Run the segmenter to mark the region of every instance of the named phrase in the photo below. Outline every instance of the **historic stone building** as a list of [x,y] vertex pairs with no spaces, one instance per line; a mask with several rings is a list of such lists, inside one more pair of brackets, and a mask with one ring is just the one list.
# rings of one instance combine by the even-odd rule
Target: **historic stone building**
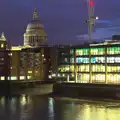
[[44,32],[44,27],[40,22],[37,11],[38,10],[34,9],[33,18],[33,20],[29,23],[27,27],[26,32],[24,35],[24,43],[25,47],[27,45],[34,47],[37,47],[41,45],[44,45],[47,39],[47,36],[45,30]]

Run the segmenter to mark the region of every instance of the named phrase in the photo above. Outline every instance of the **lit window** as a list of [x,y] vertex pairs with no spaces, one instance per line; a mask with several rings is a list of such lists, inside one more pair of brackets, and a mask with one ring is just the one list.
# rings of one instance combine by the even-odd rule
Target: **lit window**
[[28,73],[32,73],[32,71],[28,71]]
[[12,56],[12,53],[9,53],[9,56]]
[[5,47],[4,46],[4,44],[1,44],[1,48]]
[[25,76],[20,76],[20,80],[24,80],[25,78]]
[[32,76],[27,76],[28,79],[32,78],[30,77]]
[[16,76],[12,76],[11,79],[12,80],[17,80],[17,77]]
[[47,77],[50,79],[52,79],[52,76],[50,75]]
[[5,80],[5,77],[3,76],[2,75],[1,80]]

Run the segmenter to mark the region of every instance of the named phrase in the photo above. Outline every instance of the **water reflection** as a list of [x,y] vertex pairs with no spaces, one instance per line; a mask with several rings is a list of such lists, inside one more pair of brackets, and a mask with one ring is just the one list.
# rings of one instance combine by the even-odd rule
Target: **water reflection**
[[49,120],[54,120],[54,112],[55,114],[54,107],[54,99],[52,98],[48,98],[48,103],[49,101],[48,106],[48,116]]
[[32,118],[32,104],[29,96],[23,95],[20,97],[20,105],[21,103],[20,111],[21,109],[20,114],[20,120],[27,120],[31,118]]
[[[23,96],[5,97],[1,97],[0,100],[0,119],[3,120],[45,120],[97,120],[119,120],[120,116],[120,110],[119,106],[118,108],[111,107],[109,108],[105,106],[108,106],[109,104],[113,105],[113,104],[113,103],[105,103],[100,102],[96,103],[95,102],[89,103],[85,101],[78,101],[67,99],[69,100],[64,100],[53,98],[44,97],[38,96],[33,96],[21,95]],[[117,104],[119,103],[114,103],[114,104]]]

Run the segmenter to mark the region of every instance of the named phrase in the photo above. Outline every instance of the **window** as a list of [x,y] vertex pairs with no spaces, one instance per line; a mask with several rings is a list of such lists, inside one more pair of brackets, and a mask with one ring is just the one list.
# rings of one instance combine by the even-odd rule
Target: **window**
[[78,70],[77,68],[78,72],[89,72],[89,65],[81,65],[77,66]]
[[5,80],[5,77],[3,76],[2,75],[1,80]]
[[4,44],[1,44],[1,48],[5,47],[4,46]]
[[120,82],[120,75],[118,74],[109,74],[107,75],[108,83],[115,84],[119,84]]
[[71,66],[67,65],[63,65],[59,67],[59,72],[74,72],[74,65],[69,65]]
[[72,48],[70,51],[70,55],[73,55],[74,54],[74,50]]
[[89,49],[85,48],[86,49],[76,49],[76,56],[85,55],[89,55]]
[[120,54],[120,47],[119,46],[117,47],[108,47],[107,50],[107,54]]
[[74,58],[70,58],[70,63],[74,63]]
[[103,65],[92,65],[92,72],[105,72],[105,66]]
[[101,82],[105,82],[105,74],[93,74],[92,77],[92,81],[97,83]]
[[105,52],[105,48],[91,48],[90,51],[91,55],[103,55]]
[[110,72],[120,72],[120,66],[107,66],[107,71]]
[[107,63],[120,63],[120,57],[107,57]]
[[105,63],[105,57],[92,57],[91,59],[91,63]]
[[89,58],[85,58],[80,57],[76,58],[76,63],[89,63]]

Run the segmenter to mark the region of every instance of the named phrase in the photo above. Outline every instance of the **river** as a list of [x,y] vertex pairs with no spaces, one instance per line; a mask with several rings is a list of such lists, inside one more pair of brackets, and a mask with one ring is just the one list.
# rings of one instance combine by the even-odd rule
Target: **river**
[[40,95],[28,96],[23,95],[21,96],[16,96],[9,98],[5,97],[1,97],[0,100],[0,120],[119,120],[120,118],[120,107],[107,107],[112,105],[114,106],[120,103],[115,102],[106,102],[81,100],[66,98],[62,98],[56,97],[52,98],[47,96],[38,96]]

